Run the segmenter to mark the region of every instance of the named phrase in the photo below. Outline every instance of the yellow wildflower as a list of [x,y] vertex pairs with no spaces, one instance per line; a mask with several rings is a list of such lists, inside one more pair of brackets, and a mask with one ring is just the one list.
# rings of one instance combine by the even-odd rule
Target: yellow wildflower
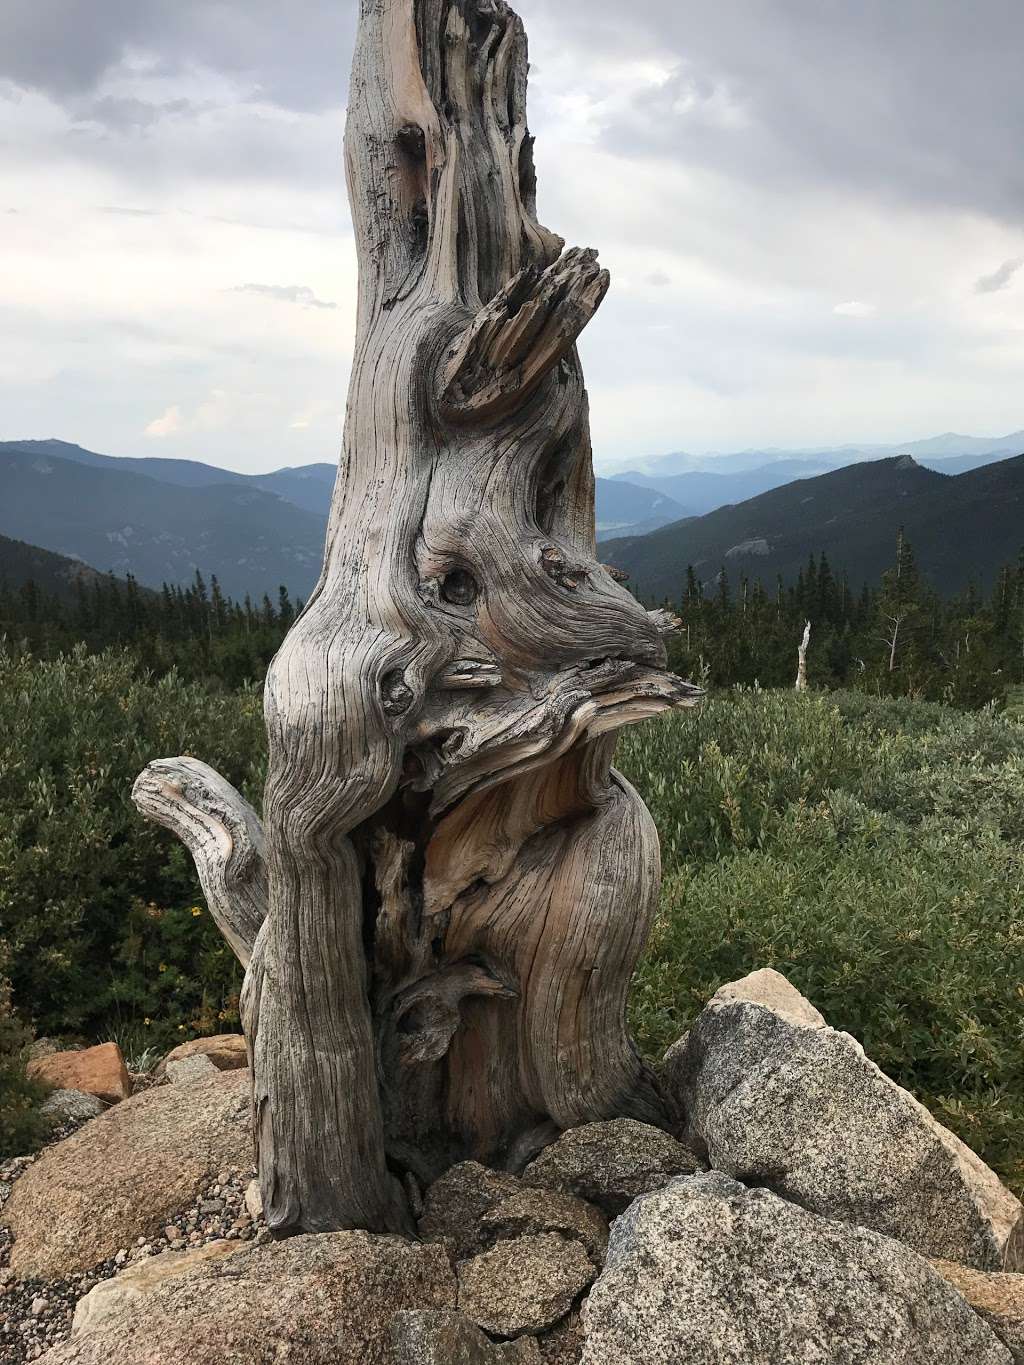
[[191,912],[192,916],[195,917],[201,916],[203,910],[199,907],[192,907]]

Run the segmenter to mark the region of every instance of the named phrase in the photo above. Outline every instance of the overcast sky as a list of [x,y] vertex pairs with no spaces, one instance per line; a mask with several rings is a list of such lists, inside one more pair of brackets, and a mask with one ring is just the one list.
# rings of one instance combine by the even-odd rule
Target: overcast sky
[[[1024,3],[1012,0],[520,0],[532,43],[531,125],[537,137],[541,219],[573,244],[597,246],[614,279],[611,294],[583,340],[599,464],[662,452],[911,440],[948,430],[996,436],[1024,427],[1024,88]],[[355,7],[353,0],[2,0],[0,7],[0,439],[57,436],[106,453],[183,456],[258,471],[337,457],[351,345],[355,266],[340,156]]]

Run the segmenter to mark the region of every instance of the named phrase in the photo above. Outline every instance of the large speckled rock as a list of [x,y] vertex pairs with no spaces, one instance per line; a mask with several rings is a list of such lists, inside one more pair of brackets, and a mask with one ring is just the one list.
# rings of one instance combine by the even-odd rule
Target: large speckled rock
[[42,1358],[43,1365],[397,1365],[390,1330],[395,1313],[405,1309],[451,1307],[455,1297],[455,1279],[442,1247],[413,1245],[399,1238],[355,1232],[296,1237],[262,1246],[249,1246],[226,1259],[209,1259],[163,1282],[84,1335],[77,1335]]
[[674,1180],[663,1190],[640,1199],[612,1225],[607,1265],[583,1307],[584,1338],[583,1365],[806,1365],[1011,1365],[1011,1354],[990,1329],[923,1259],[903,1244],[866,1229],[817,1216],[762,1189],[749,1190],[718,1172]]
[[176,1278],[204,1263],[236,1254],[246,1246],[243,1242],[222,1240],[212,1242],[196,1249],[183,1252],[169,1251],[131,1263],[113,1278],[102,1281],[76,1303],[71,1333],[77,1338],[94,1333],[127,1309],[132,1308],[170,1279]]
[[1024,1365],[1024,1275],[1015,1273],[983,1272],[942,1260],[934,1260],[932,1264],[939,1274],[958,1291],[971,1306],[989,1325],[1010,1351],[1017,1365]]
[[514,1342],[492,1343],[481,1330],[460,1313],[449,1310],[408,1310],[395,1315],[391,1328],[398,1365],[544,1365],[535,1340],[527,1337]]
[[10,1263],[18,1275],[57,1278],[88,1269],[143,1237],[156,1236],[172,1216],[184,1208],[223,1171],[250,1171],[253,1161],[248,1072],[217,1073],[186,1088],[163,1086],[133,1097],[86,1124],[70,1138],[47,1149],[15,1184],[2,1216],[15,1236]]
[[116,1043],[110,1042],[86,1049],[52,1053],[28,1062],[27,1073],[31,1078],[58,1089],[79,1091],[93,1095],[108,1104],[116,1104],[132,1094],[132,1084],[120,1048]]
[[898,1237],[921,1253],[987,1269],[1016,1268],[1022,1264],[1022,1206],[983,1162],[865,1056],[855,1038],[829,1028],[817,1010],[777,972],[763,970],[720,989],[696,1021],[686,1040],[666,1054],[664,1075],[676,1101],[688,1117],[687,1139],[709,1164],[750,1184],[763,1184],[808,1209]]
[[154,1074],[159,1078],[163,1077],[170,1063],[178,1062],[197,1056],[204,1056],[218,1070],[239,1070],[248,1068],[247,1050],[244,1036],[240,1034],[226,1034],[196,1039],[179,1045],[166,1055],[158,1065]]
[[521,1188],[520,1181],[513,1175],[491,1169],[471,1160],[453,1167],[430,1186],[426,1193],[423,1214],[418,1222],[419,1234],[427,1241],[448,1241],[456,1260],[466,1259],[485,1247],[479,1224],[484,1214]]
[[595,1206],[562,1191],[526,1187],[507,1197],[480,1218],[480,1230],[489,1241],[508,1239],[524,1235],[555,1232],[581,1243],[592,1261],[599,1265],[603,1263],[608,1237],[608,1225],[602,1214]]
[[617,1216],[638,1196],[663,1187],[672,1177],[698,1170],[700,1163],[681,1143],[655,1127],[629,1118],[585,1125],[568,1131],[538,1156],[524,1171],[523,1180],[526,1185],[564,1191],[596,1205],[609,1217]]
[[494,1248],[458,1265],[458,1306],[461,1312],[486,1331],[502,1338],[538,1333],[553,1326],[569,1312],[575,1300],[594,1279],[596,1271],[580,1244],[552,1232],[499,1242]]

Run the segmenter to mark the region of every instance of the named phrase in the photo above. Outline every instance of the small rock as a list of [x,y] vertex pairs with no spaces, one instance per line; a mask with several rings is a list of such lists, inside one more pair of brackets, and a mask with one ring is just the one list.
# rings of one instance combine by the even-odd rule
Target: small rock
[[567,1192],[597,1206],[609,1217],[618,1216],[637,1196],[659,1189],[675,1176],[691,1173],[700,1168],[699,1160],[678,1141],[655,1127],[629,1118],[585,1125],[568,1131],[538,1156],[523,1172],[523,1182],[528,1185]]
[[112,1042],[79,1051],[56,1052],[28,1063],[27,1070],[30,1077],[58,1089],[76,1090],[95,1096],[109,1104],[116,1104],[130,1096],[132,1092],[131,1081],[119,1046]]
[[449,1240],[453,1244],[455,1259],[466,1259],[482,1249],[484,1243],[479,1230],[480,1219],[487,1211],[521,1188],[520,1181],[513,1175],[493,1170],[475,1162],[469,1161],[456,1165],[431,1185],[425,1196],[425,1211],[418,1224],[420,1235],[426,1241]]
[[1024,1365],[1024,1275],[1018,1273],[984,1272],[937,1259],[931,1262],[937,1272],[962,1295],[967,1302],[989,1325],[1011,1352],[1017,1365]]
[[771,1189],[805,1208],[898,1238],[919,1252],[988,1270],[1014,1269],[1024,1265],[1024,1208],[985,1164],[908,1093],[886,1077],[851,1036],[829,1028],[818,1011],[779,973],[765,969],[720,989],[694,1023],[685,1044],[671,1048],[665,1059],[665,1078],[676,1104],[688,1117],[688,1139],[715,1169]]
[[245,1191],[244,1204],[248,1214],[253,1221],[257,1221],[263,1217],[263,1204],[260,1186],[258,1179],[251,1179],[248,1184]]
[[580,1365],[584,1343],[584,1332],[579,1309],[572,1311],[564,1321],[538,1339],[543,1365]]
[[581,1243],[592,1261],[602,1265],[608,1241],[608,1225],[602,1214],[595,1206],[562,1191],[538,1188],[522,1188],[484,1214],[479,1222],[482,1232],[492,1240],[503,1239],[546,1232],[556,1232]]
[[180,1059],[168,1059],[165,1070],[166,1077],[172,1084],[186,1085],[215,1073],[219,1070],[207,1055],[197,1053]]
[[491,1343],[483,1332],[460,1313],[450,1310],[409,1310],[396,1314],[391,1326],[391,1334],[397,1357],[397,1365],[542,1365],[542,1358],[532,1337],[501,1344]]
[[217,1069],[223,1071],[244,1069],[248,1067],[247,1051],[244,1036],[240,1034],[227,1034],[193,1040],[175,1047],[157,1066],[153,1075],[162,1079],[171,1063],[202,1055]]
[[102,1114],[105,1109],[103,1101],[94,1095],[80,1090],[68,1089],[58,1089],[51,1093],[41,1106],[41,1112],[61,1124],[81,1124]]
[[554,1232],[500,1242],[492,1249],[458,1264],[458,1309],[488,1332],[504,1338],[538,1333],[560,1321],[595,1277],[595,1269],[580,1244]]
[[1011,1355],[990,1329],[924,1259],[898,1241],[853,1225],[820,1217],[761,1188],[750,1190],[716,1171],[674,1180],[662,1190],[638,1200],[612,1226],[606,1267],[583,1307],[586,1365],[810,1365],[1011,1365]]
[[33,1299],[31,1306],[31,1312],[33,1317],[38,1317],[47,1312],[49,1305],[48,1300],[44,1297],[40,1296]]

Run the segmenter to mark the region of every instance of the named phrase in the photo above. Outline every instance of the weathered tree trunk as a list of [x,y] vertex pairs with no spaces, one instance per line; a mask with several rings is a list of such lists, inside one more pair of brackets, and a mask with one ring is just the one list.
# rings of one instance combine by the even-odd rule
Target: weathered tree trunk
[[[265,691],[270,760],[263,815],[268,903],[246,976],[242,1013],[252,1055],[258,1162],[267,1220],[275,1230],[408,1227],[401,1176],[427,1181],[461,1158],[518,1165],[564,1127],[617,1114],[660,1120],[659,1096],[624,1028],[627,986],[647,933],[660,879],[658,837],[642,801],[611,765],[615,730],[700,696],[664,670],[667,614],[646,612],[596,559],[588,407],[575,342],[609,285],[591,250],[569,250],[535,219],[533,153],[525,113],[527,54],[523,25],[502,0],[362,0],[345,148],[359,259],[359,311],[345,440],[320,583],[271,667]],[[223,790],[211,829],[250,829],[240,796],[229,820]],[[223,837],[191,841],[200,859],[223,856]],[[175,825],[167,793],[157,818]]]
[[798,670],[794,689],[798,691],[808,690],[807,658],[811,636],[812,625],[809,619],[806,623],[801,642],[798,648]]

